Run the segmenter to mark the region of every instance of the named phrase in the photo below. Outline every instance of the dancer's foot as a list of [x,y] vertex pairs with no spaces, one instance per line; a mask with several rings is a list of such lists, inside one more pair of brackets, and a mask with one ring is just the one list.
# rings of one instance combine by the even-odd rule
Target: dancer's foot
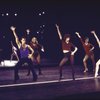
[[84,71],[85,74],[88,70],[88,69],[87,67]]
[[95,74],[94,78],[97,78],[98,74]]

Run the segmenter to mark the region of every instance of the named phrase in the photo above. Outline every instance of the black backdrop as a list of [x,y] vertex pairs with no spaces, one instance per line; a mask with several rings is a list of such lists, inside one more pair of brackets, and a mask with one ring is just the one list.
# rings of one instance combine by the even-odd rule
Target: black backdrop
[[[75,34],[76,31],[80,32],[83,37],[87,36],[90,38],[90,42],[95,46],[95,51],[94,49],[95,54],[95,58],[97,61],[99,53],[99,49],[95,39],[91,34],[90,32],[91,30],[95,30],[96,31],[98,36],[100,35],[100,11],[100,6],[99,0],[72,0],[74,1],[68,0],[35,0],[37,1],[31,0],[27,0],[13,1],[9,0],[7,1],[2,1],[0,4],[0,48],[3,49],[3,58],[6,59],[10,59],[11,49],[10,41],[14,41],[13,42],[15,45],[14,38],[10,29],[11,24],[12,25],[16,26],[16,30],[19,37],[26,34],[25,31],[28,27],[31,31],[29,36],[29,40],[30,40],[32,36],[36,36],[39,40],[40,43],[44,46],[45,50],[45,57],[51,59],[57,60],[59,61],[62,57],[63,56],[61,47],[61,43],[57,34],[56,28],[55,26],[56,22],[60,27],[62,34],[63,35],[66,33],[70,33],[72,37],[71,41],[78,47],[78,51],[75,56],[75,60],[76,64],[82,64],[82,59],[84,56],[84,51],[81,44],[79,40]],[[38,34],[36,33],[39,29],[40,31],[40,25],[45,25],[45,27],[43,29],[42,27],[43,33]],[[45,14],[41,16],[39,16],[40,11],[41,12],[45,12]],[[18,16],[16,17],[13,15],[15,12],[18,13]],[[9,16],[4,15],[3,17],[2,14],[2,13],[7,14],[5,13],[9,13]]]

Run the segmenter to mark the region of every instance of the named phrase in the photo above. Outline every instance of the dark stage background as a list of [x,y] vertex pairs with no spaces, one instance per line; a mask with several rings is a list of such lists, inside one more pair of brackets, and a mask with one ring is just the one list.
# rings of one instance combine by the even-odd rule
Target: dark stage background
[[[70,1],[66,0],[35,0],[27,0],[13,1],[7,0],[9,1],[2,1],[0,4],[0,48],[4,50],[0,52],[2,53],[3,59],[10,59],[11,51],[11,46],[10,41],[14,41],[13,42],[15,45],[14,38],[10,29],[10,25],[11,27],[12,25],[16,27],[16,31],[19,37],[23,36],[23,35],[27,36],[28,42],[33,37],[31,36],[36,36],[38,38],[39,42],[39,43],[43,45],[45,50],[44,57],[50,59],[52,59],[59,62],[59,61],[63,56],[61,46],[61,42],[59,39],[56,29],[55,24],[57,23],[60,27],[62,34],[63,35],[67,33],[70,33],[72,37],[71,41],[78,47],[78,51],[75,55],[75,64],[82,64],[82,60],[84,56],[84,51],[79,39],[77,37],[75,34],[76,31],[80,32],[83,38],[84,37],[88,36],[90,38],[90,42],[95,46],[95,51],[94,49],[95,54],[95,58],[97,61],[99,53],[99,49],[95,39],[91,33],[90,32],[91,30],[95,30],[98,36],[100,35],[100,5],[99,0],[73,0],[74,1],[68,0]],[[30,29],[31,31],[29,35],[26,34],[26,29]]]

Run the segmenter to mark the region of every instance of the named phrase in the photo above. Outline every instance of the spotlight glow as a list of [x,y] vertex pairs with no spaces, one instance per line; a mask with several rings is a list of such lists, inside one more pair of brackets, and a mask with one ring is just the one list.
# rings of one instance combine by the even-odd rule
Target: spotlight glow
[[45,12],[42,12],[42,14],[45,14]]
[[39,17],[40,16],[43,14],[39,13]]
[[6,16],[10,15],[8,14],[10,13],[6,13]]
[[13,15],[17,16],[17,13],[16,13]]
[[45,27],[45,25],[42,26]]
[[37,34],[39,34],[39,31],[37,31]]
[[4,14],[1,15],[4,16]]

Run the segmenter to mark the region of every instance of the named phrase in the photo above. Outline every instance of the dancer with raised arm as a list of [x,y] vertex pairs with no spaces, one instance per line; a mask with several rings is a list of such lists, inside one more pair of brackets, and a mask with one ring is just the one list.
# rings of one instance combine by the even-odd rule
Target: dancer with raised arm
[[17,49],[13,44],[11,40],[12,52],[10,61],[12,61],[13,57],[15,56],[19,62],[19,58],[17,53]]
[[[20,42],[15,30],[16,28],[12,26],[10,29],[11,29],[15,38],[16,43],[20,52],[20,59],[16,65],[15,68],[14,73],[15,71],[14,76],[15,83],[19,78],[18,71],[22,64],[24,63],[28,63],[28,66],[29,68],[32,72],[33,77],[33,81],[36,81],[37,79],[37,75],[34,69],[33,64],[31,60],[31,58],[34,52],[32,48],[27,44],[26,43],[26,38],[24,37],[21,38],[21,42]],[[30,49],[31,53],[30,55],[29,51]]]
[[89,43],[89,38],[86,37],[85,40],[85,42],[83,41],[80,35],[80,33],[76,32],[75,34],[77,35],[81,42],[85,51],[85,53],[86,53],[84,58],[83,59],[84,69],[85,67],[84,72],[84,73],[88,71],[87,62],[87,61],[89,58],[93,61],[92,62],[94,68],[92,69],[95,69],[95,63],[93,49],[94,51],[94,46],[93,45]]
[[[36,61],[39,72],[39,75],[42,75],[40,61],[41,63],[41,56],[40,55],[41,49],[44,53],[44,49],[43,46],[39,44],[37,38],[35,37],[34,36],[31,40],[30,45],[33,50],[34,50],[34,55],[33,53],[32,60],[33,62]],[[28,76],[30,74],[30,70],[29,69]]]
[[[94,77],[96,78],[98,75],[100,63],[100,59],[96,62],[95,74]],[[98,44],[98,45],[100,49],[100,41],[95,32],[96,31],[91,31],[91,32],[94,36]],[[98,54],[99,56],[100,57],[100,53]]]
[[[70,34],[65,34],[63,39],[58,25],[56,24],[57,31],[60,39],[62,43],[62,47],[64,55],[64,57],[61,61],[59,65],[60,67],[59,74],[60,72],[60,79],[62,79],[62,70],[63,66],[68,60],[69,58],[71,62],[72,71],[72,75],[73,81],[75,79],[74,75],[73,62],[74,62],[73,59],[74,55],[78,49],[77,47],[73,45],[70,41]],[[74,51],[71,50],[74,48]]]

